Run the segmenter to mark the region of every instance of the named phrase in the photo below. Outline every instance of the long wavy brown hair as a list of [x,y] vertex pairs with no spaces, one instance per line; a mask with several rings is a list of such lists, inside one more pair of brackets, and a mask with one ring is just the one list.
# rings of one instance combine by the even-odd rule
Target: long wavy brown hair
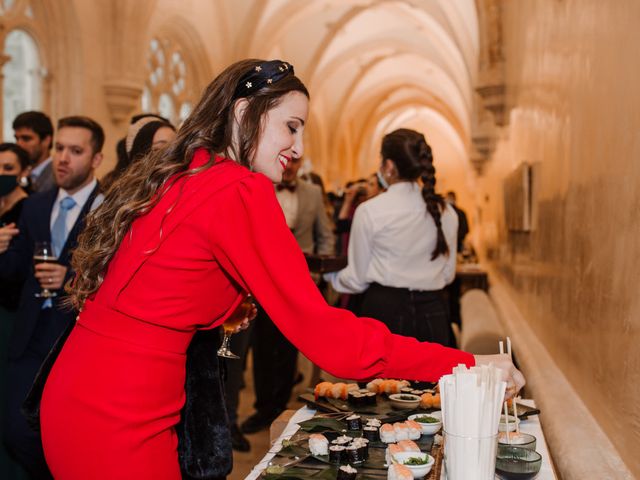
[[[126,171],[106,192],[104,203],[87,217],[86,226],[80,235],[71,262],[76,274],[75,279],[66,286],[71,306],[81,309],[86,299],[97,291],[103,280],[109,263],[135,219],[151,210],[161,198],[156,193],[162,190],[169,180],[174,181],[186,176],[194,175],[212,166],[214,162],[213,154],[218,154],[231,158],[249,168],[261,136],[265,115],[270,110],[278,105],[284,95],[296,90],[310,97],[306,87],[295,75],[289,74],[246,97],[247,104],[237,130],[237,138],[233,139],[234,106],[237,99],[234,95],[239,81],[246,73],[262,64],[265,60],[247,59],[231,65],[209,84],[195,108],[179,130],[175,139],[162,149],[151,152]],[[188,169],[195,151],[199,148],[205,148],[212,153],[212,159],[204,166],[194,169]]]

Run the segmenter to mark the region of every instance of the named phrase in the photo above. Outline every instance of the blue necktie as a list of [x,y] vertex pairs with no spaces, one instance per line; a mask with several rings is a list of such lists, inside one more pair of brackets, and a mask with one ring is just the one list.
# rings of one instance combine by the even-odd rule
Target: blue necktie
[[68,234],[66,225],[67,215],[70,209],[71,209],[76,205],[76,201],[72,197],[68,196],[61,199],[58,215],[55,220],[51,232],[51,241],[54,254],[59,257],[66,241],[67,234]]
[[[76,201],[72,197],[68,196],[60,200],[59,211],[51,230],[51,241],[53,252],[56,257],[59,257],[64,246],[68,232],[67,231],[66,222],[68,211],[76,205]],[[52,308],[52,301],[50,298],[45,300],[41,309]]]

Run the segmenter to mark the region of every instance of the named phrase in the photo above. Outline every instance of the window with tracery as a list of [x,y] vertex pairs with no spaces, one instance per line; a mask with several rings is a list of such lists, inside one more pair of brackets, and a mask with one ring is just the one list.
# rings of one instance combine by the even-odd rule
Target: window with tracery
[[13,141],[13,133],[12,124],[13,120],[19,113],[29,110],[43,110],[43,79],[46,74],[46,70],[42,64],[40,52],[34,36],[30,33],[29,29],[36,30],[34,11],[27,0],[0,0],[0,12],[4,29],[0,29],[0,41],[2,45],[2,53],[0,60],[2,67],[2,75],[0,79],[2,95],[2,108],[0,113],[2,117],[3,137],[4,141]]
[[187,65],[179,48],[167,40],[162,40],[155,38],[150,43],[147,58],[148,76],[146,80],[141,100],[141,107],[143,112],[150,112],[157,113],[171,120],[174,125],[179,126],[191,112],[193,92],[191,90],[191,81]]

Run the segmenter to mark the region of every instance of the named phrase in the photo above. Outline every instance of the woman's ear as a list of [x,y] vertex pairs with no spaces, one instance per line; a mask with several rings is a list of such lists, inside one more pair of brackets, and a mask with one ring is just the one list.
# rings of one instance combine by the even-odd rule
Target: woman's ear
[[385,177],[388,178],[393,178],[398,175],[397,174],[397,170],[394,162],[390,159],[384,159],[382,165],[382,171]]
[[248,106],[248,100],[245,98],[240,98],[235,102],[234,107],[234,121],[238,126],[242,122],[246,109]]

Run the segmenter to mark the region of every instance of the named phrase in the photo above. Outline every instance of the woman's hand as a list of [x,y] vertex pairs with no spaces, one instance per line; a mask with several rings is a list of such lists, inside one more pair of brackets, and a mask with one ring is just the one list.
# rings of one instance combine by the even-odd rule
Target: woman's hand
[[526,382],[523,375],[514,365],[509,355],[505,354],[497,354],[493,355],[474,355],[476,365],[487,365],[492,364],[501,370],[502,374],[503,380],[507,382],[506,397],[507,399],[515,396],[524,386]]
[[247,298],[237,307],[232,316],[244,316],[244,318],[240,324],[234,329],[233,333],[235,334],[247,329],[249,325],[250,321],[254,320],[257,315],[257,307],[250,298]]
[[12,239],[20,232],[16,227],[15,223],[12,223],[0,228],[0,254],[1,254],[7,251]]

